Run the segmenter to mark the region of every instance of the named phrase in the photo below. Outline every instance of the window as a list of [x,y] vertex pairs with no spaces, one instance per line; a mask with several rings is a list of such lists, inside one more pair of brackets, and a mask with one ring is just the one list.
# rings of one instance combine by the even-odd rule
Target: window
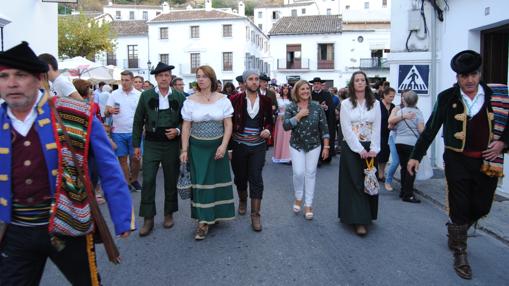
[[326,15],[331,15],[331,8],[327,8],[326,13]]
[[258,18],[262,18],[263,16],[263,14],[260,10],[258,13]]
[[117,20],[121,20],[121,11],[116,11],[116,14],[115,19]]
[[116,66],[117,65],[116,54],[113,52],[108,52],[106,55],[106,65],[112,65]]
[[223,37],[232,37],[232,25],[230,24],[226,24],[228,25],[223,25]]
[[318,44],[318,64],[317,68],[320,69],[333,69],[334,67],[334,44],[329,43],[327,44]]
[[127,46],[128,50],[128,68],[138,68],[138,50],[137,45],[129,45]]
[[272,19],[275,20],[279,19],[279,11],[273,11],[272,14]]
[[387,7],[387,0],[382,0],[382,7],[385,8]]
[[304,8],[302,8],[301,13],[303,15],[307,14],[306,13],[306,9]]
[[143,20],[148,20],[148,11],[143,11]]
[[369,2],[364,2],[364,9],[369,9]]
[[164,63],[165,64],[169,64],[169,54],[160,54],[160,62]]
[[191,33],[191,38],[198,38],[200,37],[199,32],[199,26],[192,26],[190,27]]
[[263,25],[262,24],[258,24],[258,28],[262,30],[263,28],[262,29]]
[[195,74],[197,69],[200,65],[200,54],[198,53],[192,53],[190,54],[191,68],[191,73]]
[[164,27],[160,28],[160,39],[168,39],[168,29],[167,27]]
[[292,9],[291,11],[291,15],[292,17],[296,17],[297,15],[297,10],[296,9]]
[[129,14],[129,18],[130,20],[134,20],[135,18],[134,14],[135,16],[134,11],[130,11]]
[[231,52],[223,52],[223,71],[232,71],[233,67],[233,53]]

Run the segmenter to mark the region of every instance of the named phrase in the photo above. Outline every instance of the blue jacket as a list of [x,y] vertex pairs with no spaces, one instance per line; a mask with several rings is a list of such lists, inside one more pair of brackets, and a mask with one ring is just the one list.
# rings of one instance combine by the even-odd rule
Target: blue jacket
[[[108,204],[109,212],[115,228],[115,233],[118,235],[124,232],[135,229],[133,207],[130,193],[122,171],[101,122],[95,116],[92,123],[90,138],[90,152],[96,159],[96,170],[100,178],[102,187]],[[7,113],[7,104],[3,103],[0,108],[0,221],[11,223],[12,187],[11,178],[12,148],[11,144],[12,132],[12,123]],[[58,152],[51,120],[51,112],[45,95],[37,105],[37,118],[34,123],[35,129],[39,136],[48,170],[48,176],[51,188],[51,194],[55,195],[56,182],[58,171]]]

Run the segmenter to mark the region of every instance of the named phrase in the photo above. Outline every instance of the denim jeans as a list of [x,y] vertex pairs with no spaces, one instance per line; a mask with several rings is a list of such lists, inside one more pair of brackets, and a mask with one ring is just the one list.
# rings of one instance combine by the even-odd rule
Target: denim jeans
[[389,184],[391,184],[395,173],[399,164],[399,158],[396,147],[395,142],[395,136],[396,135],[392,134],[389,137],[389,145],[390,149],[391,161],[390,166],[386,168],[386,172],[385,177],[386,178],[385,182]]

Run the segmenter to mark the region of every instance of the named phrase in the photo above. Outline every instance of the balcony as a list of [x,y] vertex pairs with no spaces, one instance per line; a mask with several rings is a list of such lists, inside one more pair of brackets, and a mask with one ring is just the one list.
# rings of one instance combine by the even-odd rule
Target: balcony
[[141,65],[140,64],[140,60],[137,58],[133,59],[124,59],[123,62],[123,67],[126,69],[139,69]]
[[310,68],[310,59],[308,58],[301,58],[299,59],[295,59],[292,61],[287,61],[287,59],[277,59],[277,69],[280,71],[289,70],[293,71],[298,70],[309,70]]
[[334,61],[332,60],[318,60],[317,65],[317,69],[334,69]]
[[386,63],[386,58],[372,57],[374,58],[361,58],[360,61],[360,69],[388,69],[389,67]]

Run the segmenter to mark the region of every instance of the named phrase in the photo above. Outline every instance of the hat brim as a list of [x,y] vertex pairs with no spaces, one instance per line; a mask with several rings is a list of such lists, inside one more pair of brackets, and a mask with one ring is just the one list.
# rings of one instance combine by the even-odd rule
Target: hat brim
[[150,72],[150,74],[154,75],[158,75],[156,74],[167,71],[170,71],[174,69],[174,66],[170,65],[168,66],[167,66],[163,68],[155,69]]
[[481,56],[477,52],[470,50],[466,50],[461,52],[460,52],[453,57],[450,64],[452,70],[458,74],[467,74],[478,71],[482,64],[482,60]]
[[3,57],[5,58],[0,58],[0,66],[26,71],[30,73],[46,73],[49,69],[48,64],[39,60],[40,61],[28,61],[22,58],[16,58],[16,59],[8,57]]

